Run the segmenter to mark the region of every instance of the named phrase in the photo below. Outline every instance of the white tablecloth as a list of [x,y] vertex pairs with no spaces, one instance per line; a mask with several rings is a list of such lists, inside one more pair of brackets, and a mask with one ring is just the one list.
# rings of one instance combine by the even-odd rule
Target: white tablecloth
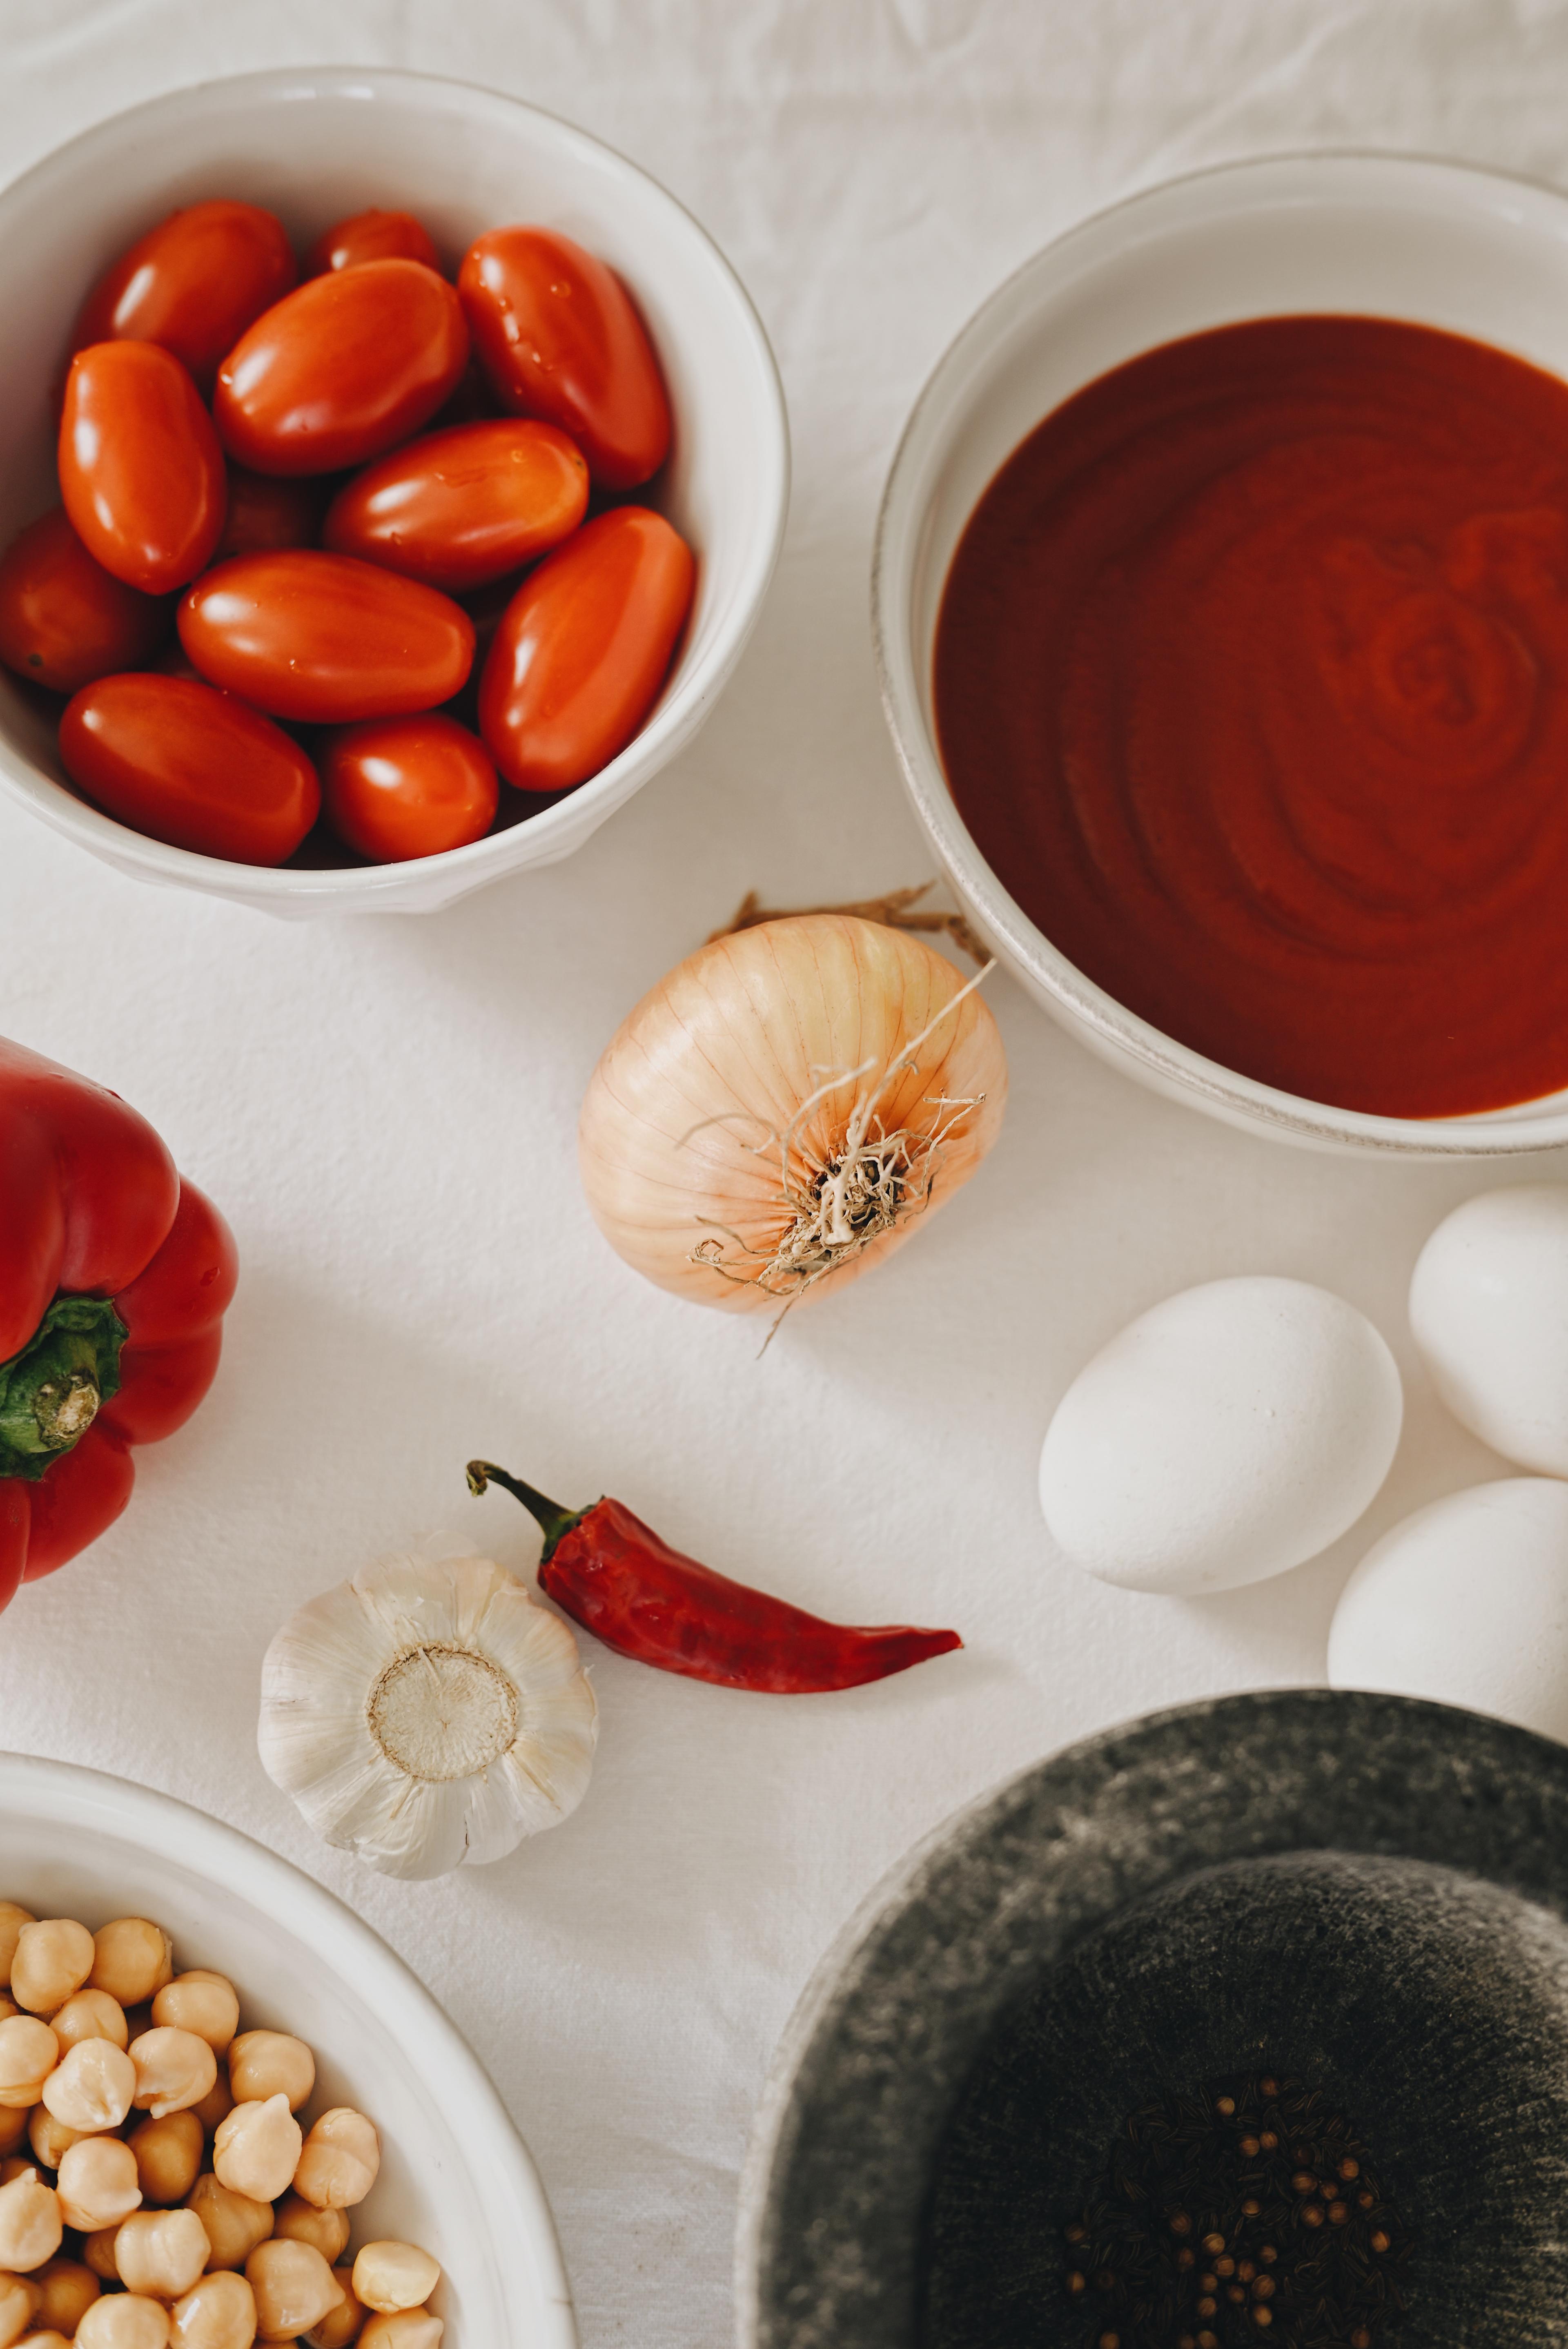
[[[0,1626],[0,1744],[95,1764],[174,1792],[232,1820],[339,1889],[411,1961],[483,2054],[539,2159],[558,2214],[588,2349],[717,2349],[729,2338],[732,2208],[748,2122],[772,2045],[820,1950],[884,1868],[958,1804],[1048,1749],[1124,1716],[1212,1692],[1320,1680],[1334,1598],[1367,1538],[1420,1500],[1499,1468],[1444,1417],[1413,1361],[1401,1308],[1424,1232],[1484,1175],[1317,1157],[1244,1138],[1143,1092],[1094,1062],[998,977],[989,984],[1013,1065],[1007,1130],[983,1176],[895,1264],[790,1324],[761,1361],[756,1327],[667,1300],[623,1268],[596,1235],[576,1185],[573,1124],[596,1054],[628,1006],[756,885],[775,904],[865,895],[931,871],[899,790],[872,682],[865,579],[874,502],[902,418],[944,342],[1002,275],[1064,223],[1139,183],[1238,153],[1315,144],[1396,146],[1568,178],[1568,6],[1548,0],[0,0],[0,168],[10,174],[90,121],[181,80],[284,62],[377,60],[486,80],[577,119],[650,168],[705,220],[748,283],[777,347],[791,409],[798,478],[788,551],[752,649],[701,741],[567,864],[509,883],[441,917],[294,926],[119,879],[12,811],[0,812],[0,1029],[111,1084],[151,1118],[237,1228],[244,1268],[220,1383],[187,1433],[142,1456],[133,1511],[93,1553],[20,1599]],[[596,1651],[603,1738],[592,1794],[574,1821],[496,1868],[427,1887],[396,1887],[324,1849],[262,1774],[252,1741],[259,1660],[293,1606],[420,1527],[450,1525],[526,1572],[537,1547],[510,1501],[467,1499],[461,1464],[481,1451],[575,1503],[611,1488],[686,1547],[842,1619],[958,1624],[965,1653],[854,1695],[768,1701],[670,1680]],[[1285,1579],[1203,1603],[1161,1602],[1094,1586],[1053,1557],[1034,1501],[1036,1452],[1053,1402],[1085,1356],[1132,1313],[1186,1283],[1253,1269],[1328,1281],[1376,1318],[1408,1374],[1408,1428],[1393,1477],[1363,1529]]]

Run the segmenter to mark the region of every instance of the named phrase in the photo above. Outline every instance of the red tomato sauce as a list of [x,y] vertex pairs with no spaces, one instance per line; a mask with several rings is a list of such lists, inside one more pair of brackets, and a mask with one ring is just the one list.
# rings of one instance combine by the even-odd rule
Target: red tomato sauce
[[934,684],[940,747],[955,802],[982,852],[1020,905],[1078,968],[1128,1009],[1225,1067],[1324,1103],[1412,1118],[1462,1114],[1538,1098],[1568,1083],[1568,384],[1500,351],[1433,329],[1368,318],[1304,316],[1249,322],[1158,347],[1091,384],[1043,421],[1000,470],[970,520],[950,570],[936,633]]

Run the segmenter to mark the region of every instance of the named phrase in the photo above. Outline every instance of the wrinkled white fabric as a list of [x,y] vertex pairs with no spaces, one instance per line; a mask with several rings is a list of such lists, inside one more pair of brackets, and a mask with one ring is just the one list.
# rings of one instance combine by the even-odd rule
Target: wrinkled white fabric
[[[659,175],[707,223],[743,274],[777,346],[791,409],[798,481],[786,558],[751,651],[701,740],[567,864],[521,877],[440,917],[293,926],[117,877],[9,808],[0,809],[0,1030],[109,1083],[150,1116],[235,1224],[244,1268],[221,1381],[188,1432],[143,1455],[133,1511],[91,1555],[23,1597],[0,1625],[0,1744],[96,1764],[173,1791],[236,1822],[342,1891],[408,1958],[484,2055],[544,2171],[592,2349],[723,2349],[738,2168],[770,2049],[819,1953],[882,1869],[958,1804],[1047,1750],[1119,1718],[1218,1690],[1321,1680],[1327,1616],[1352,1559],[1416,1502],[1498,1469],[1438,1408],[1411,1355],[1402,1299],[1419,1239],[1483,1174],[1318,1158],[1235,1135],[1101,1069],[998,978],[988,984],[1011,1055],[1014,1096],[1003,1143],[974,1187],[893,1264],[789,1325],[760,1362],[758,1328],[665,1299],[617,1264],[591,1226],[576,1185],[573,1123],[597,1051],[636,996],[758,886],[776,904],[864,895],[929,874],[882,730],[870,656],[866,574],[874,503],[900,424],[934,357],[988,289],[1057,228],[1137,184],[1250,150],[1352,144],[1443,152],[1568,180],[1568,7],[1554,0],[0,0],[0,170],[11,174],[91,120],[182,80],[290,61],[384,61],[491,82],[582,122]],[[612,1489],[677,1542],[744,1576],[843,1619],[957,1624],[966,1653],[855,1694],[785,1702],[677,1682],[599,1653],[603,1735],[594,1783],[578,1816],[501,1865],[436,1885],[387,1883],[318,1844],[257,1764],[252,1728],[262,1651],[299,1600],[439,1523],[522,1569],[536,1554],[525,1518],[502,1494],[469,1500],[462,1464],[479,1452],[575,1504]],[[1033,1492],[1049,1410],[1079,1364],[1126,1319],[1181,1285],[1253,1270],[1337,1286],[1388,1335],[1409,1382],[1408,1429],[1392,1479],[1362,1530],[1285,1579],[1199,1603],[1160,1602],[1087,1582],[1051,1555]]]

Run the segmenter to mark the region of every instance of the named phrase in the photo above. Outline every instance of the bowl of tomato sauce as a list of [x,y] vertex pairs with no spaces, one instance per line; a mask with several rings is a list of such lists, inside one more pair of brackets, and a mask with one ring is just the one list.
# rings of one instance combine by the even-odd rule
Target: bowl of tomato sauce
[[[80,591],[90,628],[124,644],[105,677],[101,649],[79,685],[42,629],[42,684],[18,614],[0,609],[0,792],[125,873],[291,916],[356,910],[433,911],[507,874],[566,857],[693,738],[727,680],[758,615],[781,543],[789,487],[787,416],[767,336],[740,282],[699,223],[645,172],[581,129],[497,91],[376,67],[252,74],[173,92],[88,129],[0,191],[0,288],[7,304],[7,398],[0,414],[0,549],[23,542],[24,620]],[[156,322],[165,254],[175,284],[198,232],[214,242],[201,321],[220,283],[250,289],[226,356],[194,345],[167,300]],[[544,347],[520,297],[548,306],[610,388],[567,432],[549,418],[560,346]],[[524,491],[549,525],[496,565]],[[157,598],[160,628],[118,608]],[[365,402],[390,419],[367,450]],[[161,483],[178,472],[181,502],[171,520]],[[467,504],[459,535],[442,535],[454,500]]]
[[1516,1154],[1568,1142],[1568,197],[1550,188],[1427,159],[1323,154],[1243,162],[1152,189],[1074,228],[1006,282],[947,349],[915,406],[892,468],[877,531],[872,614],[884,706],[913,807],[970,914],[1026,989],[1087,1045],[1133,1078],[1233,1124],[1314,1146],[1449,1156]]

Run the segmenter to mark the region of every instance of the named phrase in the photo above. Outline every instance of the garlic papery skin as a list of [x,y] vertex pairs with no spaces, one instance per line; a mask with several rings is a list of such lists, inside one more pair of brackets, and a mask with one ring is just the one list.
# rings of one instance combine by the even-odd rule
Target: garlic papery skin
[[475,1555],[426,1555],[388,1557],[301,1608],[273,1639],[263,1665],[259,1746],[263,1765],[321,1836],[384,1873],[408,1879],[439,1877],[467,1860],[488,1864],[507,1856],[524,1837],[562,1822],[587,1789],[597,1733],[597,1706],[570,1627],[499,1566]]
[[949,961],[910,935],[851,915],[792,915],[717,938],[678,966],[633,1011],[605,1050],[584,1098],[579,1133],[581,1172],[591,1211],[617,1253],[662,1288],[724,1309],[779,1311],[827,1288],[837,1288],[899,1246],[973,1174],[999,1133],[1008,1082],[1000,1035],[989,1009]]

